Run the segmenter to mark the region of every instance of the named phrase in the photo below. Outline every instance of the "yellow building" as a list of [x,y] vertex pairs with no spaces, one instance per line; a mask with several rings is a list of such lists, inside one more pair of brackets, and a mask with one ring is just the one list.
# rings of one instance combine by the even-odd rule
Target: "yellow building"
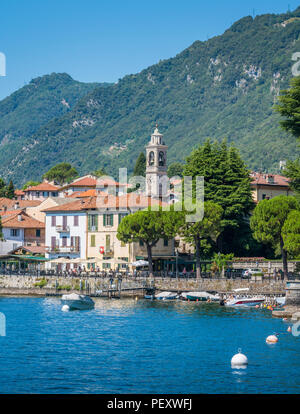
[[265,174],[261,173],[253,172],[251,175],[252,179],[251,186],[252,191],[253,199],[256,203],[264,199],[270,199],[280,195],[284,195],[288,196],[293,194],[292,190],[290,189],[289,180],[288,178],[280,175]]

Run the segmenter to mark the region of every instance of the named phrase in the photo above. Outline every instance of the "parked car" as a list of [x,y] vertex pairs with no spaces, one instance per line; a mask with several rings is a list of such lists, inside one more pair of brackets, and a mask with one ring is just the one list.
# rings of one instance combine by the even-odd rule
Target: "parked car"
[[251,277],[252,276],[258,275],[262,275],[262,273],[263,273],[261,269],[255,268],[253,269],[247,269],[242,273],[242,277],[247,278]]

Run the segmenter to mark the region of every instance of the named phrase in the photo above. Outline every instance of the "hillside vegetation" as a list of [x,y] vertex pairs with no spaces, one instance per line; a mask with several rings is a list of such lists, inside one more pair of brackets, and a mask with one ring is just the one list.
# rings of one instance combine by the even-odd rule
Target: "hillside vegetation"
[[[47,76],[36,80],[0,103],[0,175],[21,184],[29,179],[37,179],[54,164],[65,161],[70,162],[81,174],[90,172],[101,166],[106,172],[116,176],[118,167],[128,167],[131,173],[136,159],[148,141],[156,120],[169,148],[168,162],[183,161],[195,146],[205,141],[207,137],[219,140],[225,138],[237,146],[248,166],[253,169],[263,169],[274,173],[278,168],[280,159],[295,159],[297,152],[297,144],[294,139],[279,128],[279,115],[272,110],[280,89],[287,88],[292,74],[292,54],[300,50],[300,7],[295,12],[279,15],[264,15],[253,18],[248,16],[236,22],[223,34],[204,42],[197,41],[173,58],[162,61],[136,74],[126,76],[115,84],[94,86],[73,81],[68,75],[49,75],[55,78],[65,77],[64,88],[53,87]],[[64,99],[69,103],[70,109],[60,102]],[[14,108],[14,101],[22,102]],[[39,88],[38,83],[45,84]]]

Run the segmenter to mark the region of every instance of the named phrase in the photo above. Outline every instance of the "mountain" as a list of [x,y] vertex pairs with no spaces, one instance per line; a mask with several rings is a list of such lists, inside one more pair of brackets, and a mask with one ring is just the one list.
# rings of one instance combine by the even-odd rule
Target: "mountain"
[[[220,140],[225,138],[239,148],[242,156],[251,169],[262,168],[274,173],[278,168],[279,160],[296,158],[297,150],[296,140],[278,127],[279,116],[272,110],[280,89],[286,88],[292,75],[292,54],[300,50],[300,7],[293,12],[279,15],[271,14],[244,18],[236,22],[223,34],[204,42],[198,41],[173,58],[162,61],[136,74],[126,76],[115,84],[97,86],[77,96],[72,88],[73,100],[62,93],[55,93],[55,98],[51,98],[51,87],[45,87],[44,93],[49,97],[44,106],[41,97],[32,109],[32,100],[37,86],[29,84],[25,92],[19,91],[0,103],[0,134],[1,140],[0,163],[0,175],[7,179],[11,178],[20,185],[28,179],[37,179],[55,163],[69,160],[83,175],[101,167],[117,177],[117,167],[127,167],[131,172],[137,157],[146,144],[156,120],[169,148],[168,161],[183,161],[193,148],[209,137]],[[24,107],[18,114],[9,100],[18,93],[24,94]],[[71,101],[70,108],[61,103],[63,98]],[[10,137],[6,122],[15,133]],[[39,118],[40,125],[31,118]],[[19,128],[27,130],[19,134]],[[38,81],[43,83],[45,76]],[[69,75],[50,75],[56,77]]]

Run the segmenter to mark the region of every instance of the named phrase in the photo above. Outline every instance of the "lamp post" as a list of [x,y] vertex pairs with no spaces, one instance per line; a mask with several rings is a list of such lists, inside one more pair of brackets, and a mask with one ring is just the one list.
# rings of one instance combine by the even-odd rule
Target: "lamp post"
[[175,252],[176,254],[176,278],[178,278],[178,250],[177,248]]

